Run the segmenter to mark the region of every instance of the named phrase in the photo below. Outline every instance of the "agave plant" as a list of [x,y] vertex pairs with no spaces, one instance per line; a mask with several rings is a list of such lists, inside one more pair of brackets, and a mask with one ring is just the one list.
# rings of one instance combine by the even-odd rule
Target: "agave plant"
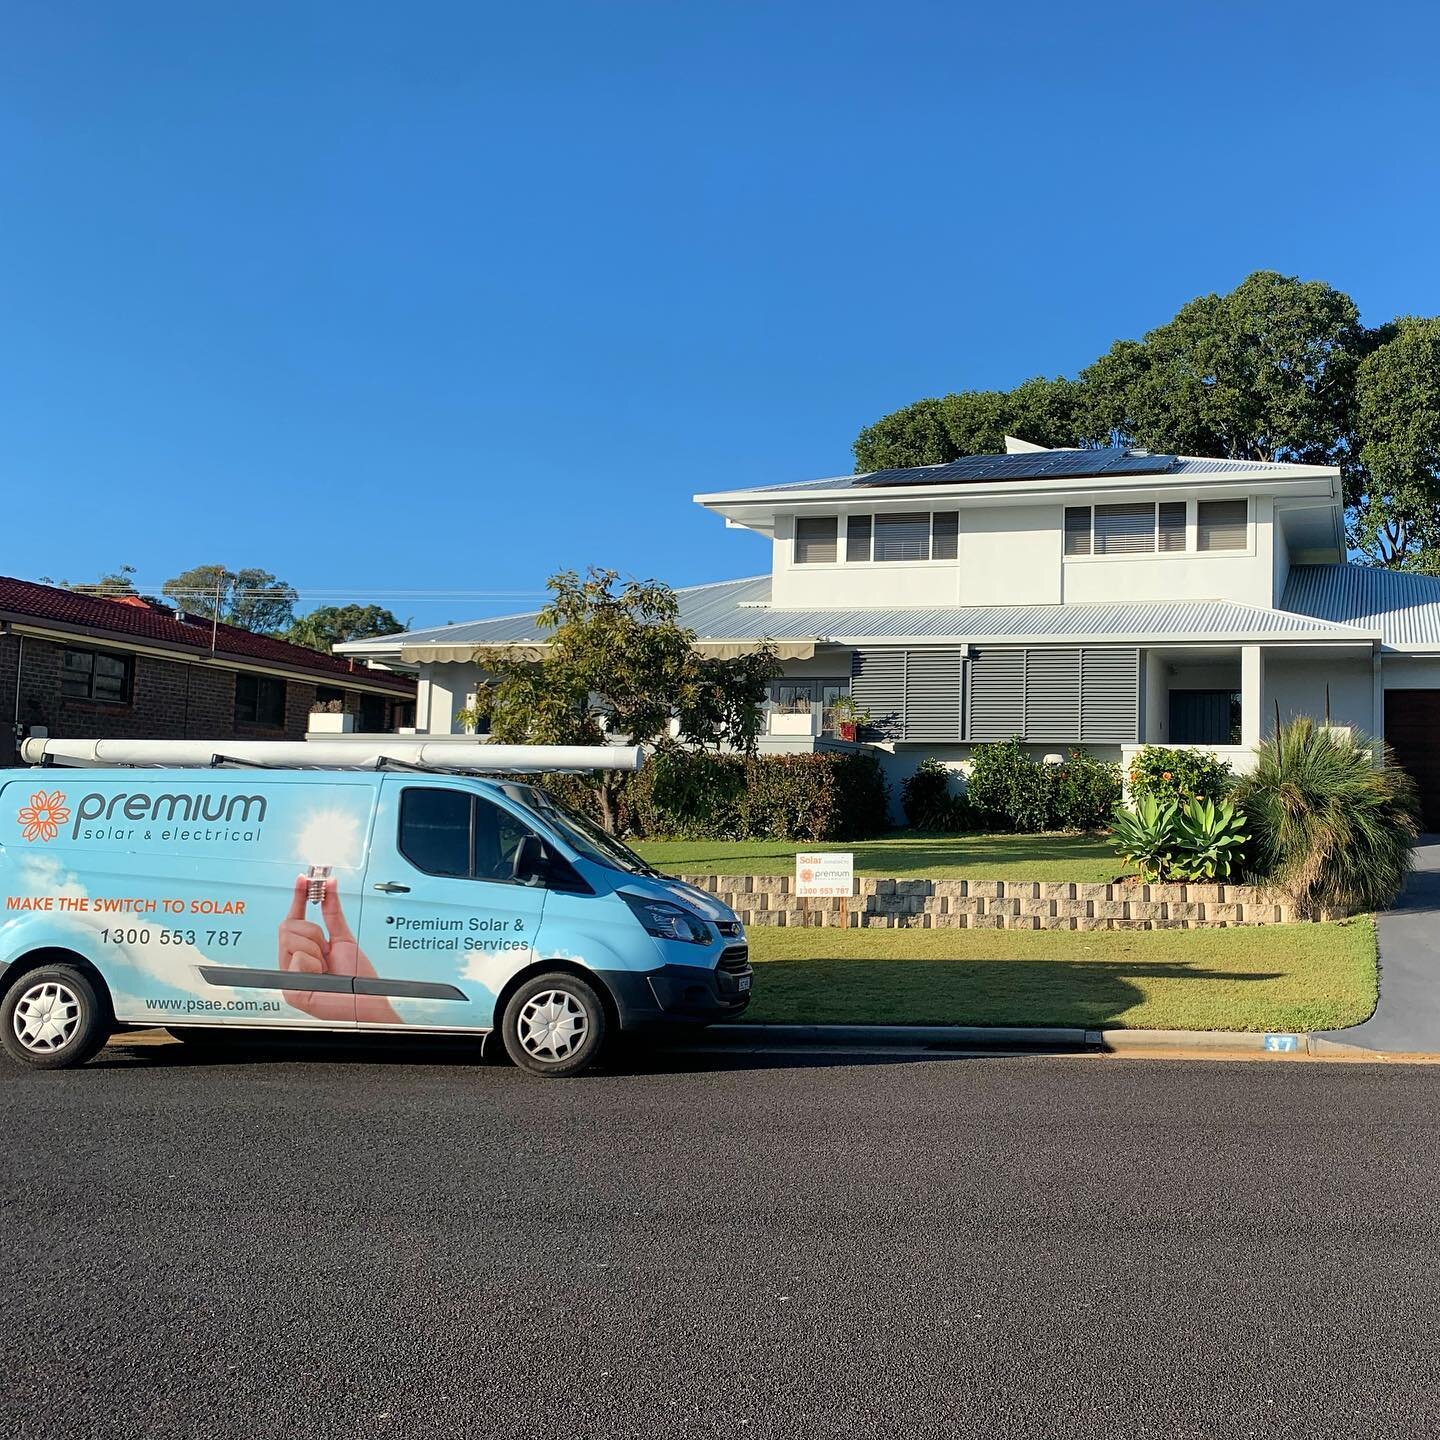
[[1250,837],[1244,831],[1245,817],[1226,801],[1218,805],[1213,800],[1193,798],[1186,803],[1175,823],[1175,854],[1171,867],[1174,877],[1191,882],[1213,882],[1227,879],[1239,863],[1243,846]]
[[1133,810],[1117,807],[1111,819],[1111,832],[1120,857],[1147,882],[1153,883],[1166,878],[1170,870],[1176,842],[1177,805],[1173,802],[1160,803],[1152,794],[1139,799]]
[[1394,898],[1409,871],[1418,827],[1416,787],[1384,745],[1361,735],[1343,736],[1303,716],[1291,721],[1259,747],[1256,770],[1241,779],[1234,792],[1235,801],[1248,817],[1253,834],[1250,863],[1257,877],[1287,890],[1298,914],[1305,918],[1327,908],[1351,912],[1382,907]]

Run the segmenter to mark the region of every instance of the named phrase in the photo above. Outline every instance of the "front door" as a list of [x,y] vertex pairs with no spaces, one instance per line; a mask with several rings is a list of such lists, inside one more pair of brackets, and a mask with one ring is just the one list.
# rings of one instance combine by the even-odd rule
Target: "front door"
[[494,1022],[494,1000],[506,981],[533,959],[547,891],[517,883],[511,877],[514,852],[522,837],[535,832],[513,811],[471,789],[441,781],[397,776],[384,780],[363,893],[356,981],[356,1020],[362,1027],[407,1025],[436,1029],[489,1029]]
[[1414,690],[1388,689],[1384,694],[1385,739],[1393,749],[1397,760],[1415,782],[1421,803],[1423,828],[1430,832],[1440,831],[1440,690]]

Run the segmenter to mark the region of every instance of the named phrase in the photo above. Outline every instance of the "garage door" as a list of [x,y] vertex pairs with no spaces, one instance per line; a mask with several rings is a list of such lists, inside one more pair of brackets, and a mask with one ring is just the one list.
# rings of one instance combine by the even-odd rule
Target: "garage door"
[[1387,690],[1384,697],[1386,738],[1403,767],[1410,773],[1419,788],[1426,831],[1440,832],[1440,690]]

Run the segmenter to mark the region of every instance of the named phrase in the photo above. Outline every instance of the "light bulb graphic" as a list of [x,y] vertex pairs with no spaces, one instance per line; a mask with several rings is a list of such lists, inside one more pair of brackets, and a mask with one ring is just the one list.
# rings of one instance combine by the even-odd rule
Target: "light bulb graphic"
[[307,899],[309,904],[321,904],[324,898],[325,885],[332,872],[332,867],[328,865],[312,864],[308,867],[307,876]]

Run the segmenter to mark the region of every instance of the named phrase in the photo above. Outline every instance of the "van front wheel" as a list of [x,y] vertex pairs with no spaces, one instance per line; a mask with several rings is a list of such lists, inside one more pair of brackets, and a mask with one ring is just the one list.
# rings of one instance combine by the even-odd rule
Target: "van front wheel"
[[107,1041],[111,1025],[108,1009],[90,978],[81,969],[67,965],[46,965],[28,972],[11,985],[0,1004],[0,1043],[11,1057],[35,1068],[58,1069],[81,1065],[94,1056]]
[[552,1077],[577,1074],[591,1065],[605,1042],[606,1015],[603,1003],[593,986],[575,975],[564,971],[539,974],[521,985],[507,1003],[501,1022],[503,1042],[512,1062],[534,1073]]

